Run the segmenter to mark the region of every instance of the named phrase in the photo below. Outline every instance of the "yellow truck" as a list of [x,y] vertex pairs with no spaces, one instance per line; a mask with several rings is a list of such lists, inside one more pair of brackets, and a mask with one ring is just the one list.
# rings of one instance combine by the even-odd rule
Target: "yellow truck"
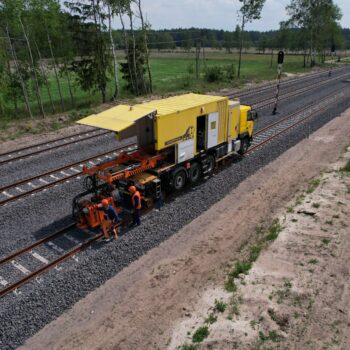
[[218,161],[235,154],[244,154],[248,149],[252,141],[254,122],[258,114],[248,106],[241,105],[239,101],[232,101],[225,97],[196,94],[192,93],[130,106],[119,105],[101,113],[82,119],[78,123],[108,130],[115,132],[118,140],[122,140],[137,136],[137,150],[122,155],[114,161],[101,164],[94,167],[84,168],[84,172],[91,177],[124,188],[131,185],[135,186],[146,195],[156,200],[161,188],[171,188],[179,191],[185,186],[186,182],[195,183],[205,174],[212,174]]

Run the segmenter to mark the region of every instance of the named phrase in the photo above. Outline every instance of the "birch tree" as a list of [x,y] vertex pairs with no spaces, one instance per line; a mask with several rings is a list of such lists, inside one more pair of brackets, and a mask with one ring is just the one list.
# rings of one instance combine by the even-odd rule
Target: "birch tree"
[[[22,62],[18,57],[18,50],[16,46],[16,42],[22,44],[18,47],[23,47],[23,42],[21,38],[21,28],[18,19],[25,9],[24,0],[0,0],[0,28],[4,36],[9,52],[9,56],[14,66],[14,71],[12,73],[10,61],[8,63],[8,86],[7,86],[9,94],[13,96],[15,105],[17,106],[17,100],[18,92],[21,91],[23,100],[25,104],[28,114],[32,118],[34,114],[32,113],[29,98],[29,94],[27,84],[29,78],[28,69],[28,65]],[[14,37],[18,38],[15,43]],[[21,56],[22,52],[20,52]]]
[[342,16],[340,9],[334,2],[333,0],[292,0],[286,8],[288,14],[290,18],[287,22],[288,25],[300,29],[307,34],[308,39],[307,40],[309,48],[309,54],[311,58],[310,63],[311,66],[315,64],[313,52],[317,51],[320,53],[328,46],[329,48],[335,43],[336,39],[340,32],[338,23]]
[[41,113],[44,118],[45,116],[45,112],[43,106],[41,95],[39,82],[35,63],[29,38],[22,20],[20,15],[18,19],[20,23],[27,46],[28,50],[28,54],[29,56],[32,69],[33,79],[34,80],[37,99],[38,106]]
[[239,59],[237,76],[240,77],[241,70],[242,54],[243,49],[244,45],[244,31],[247,23],[249,23],[253,21],[261,18],[261,12],[266,0],[239,0],[242,4],[240,9],[241,19],[241,24],[239,53]]
[[115,46],[112,31],[112,22],[113,12],[110,5],[107,2],[108,14],[108,25],[110,40],[112,50],[113,60],[114,81],[114,93],[112,99],[116,100],[119,94],[118,70],[117,59],[116,57]]
[[145,48],[145,59],[147,68],[149,84],[149,90],[152,94],[153,92],[153,86],[151,68],[149,59],[149,55],[148,40],[147,32],[150,26],[147,22],[146,24],[143,14],[141,0],[134,0],[137,6],[138,10],[138,17],[140,18],[144,44]]

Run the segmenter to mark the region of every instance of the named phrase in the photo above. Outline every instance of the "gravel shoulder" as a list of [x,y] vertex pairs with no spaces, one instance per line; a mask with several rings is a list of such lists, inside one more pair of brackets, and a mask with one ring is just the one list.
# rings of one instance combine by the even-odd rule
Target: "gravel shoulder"
[[[257,226],[267,222],[281,212],[281,208],[287,206],[297,193],[301,194],[305,190],[310,179],[316,176],[331,163],[340,157],[349,141],[350,129],[350,110],[335,119],[244,181],[224,198],[168,239],[131,264],[99,288],[80,301],[70,310],[52,322],[31,338],[27,340],[22,349],[48,348],[53,349],[130,349],[141,348],[148,349],[174,347],[182,343],[181,333],[177,327],[185,320],[195,318],[198,305],[203,305],[198,309],[206,313],[205,303],[213,305],[215,298],[224,297],[220,288],[224,283],[227,271],[233,261],[240,257],[242,246],[254,237]],[[326,262],[322,259],[322,264],[313,268],[322,271],[321,265]],[[283,269],[286,274],[290,274],[289,269]],[[349,293],[343,293],[344,297],[349,297]]]

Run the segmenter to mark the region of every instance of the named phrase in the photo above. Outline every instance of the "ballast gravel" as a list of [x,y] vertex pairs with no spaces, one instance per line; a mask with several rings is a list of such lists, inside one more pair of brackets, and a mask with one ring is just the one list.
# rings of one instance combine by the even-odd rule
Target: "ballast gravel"
[[[350,107],[350,98],[334,106],[307,122],[308,128],[302,125],[281,136],[245,158],[236,161],[230,166],[224,168],[216,175],[199,185],[186,191],[164,206],[160,212],[152,212],[143,218],[142,226],[124,233],[117,241],[109,243],[100,242],[79,255],[79,261],[70,260],[62,264],[60,271],[53,270],[43,275],[40,282],[33,282],[21,288],[19,294],[12,294],[0,300],[0,349],[14,349],[48,323],[57,317],[79,300],[101,285],[131,263],[176,232],[222,198],[242,181],[261,168],[278,157],[278,156],[335,117]],[[4,242],[0,254],[4,255],[13,250],[18,249],[20,244],[27,245],[29,240],[35,240],[62,227],[71,221],[70,214],[70,199],[82,190],[80,182],[75,181],[1,208],[1,237]],[[350,84],[343,86],[349,94]]]
[[136,139],[131,139],[120,142],[117,141],[113,133],[108,133],[108,134],[91,139],[82,141],[46,152],[21,160],[12,162],[0,167],[0,187],[8,185],[18,181],[32,177],[54,169],[92,157],[100,153],[104,153],[119,148],[128,143],[134,142]]

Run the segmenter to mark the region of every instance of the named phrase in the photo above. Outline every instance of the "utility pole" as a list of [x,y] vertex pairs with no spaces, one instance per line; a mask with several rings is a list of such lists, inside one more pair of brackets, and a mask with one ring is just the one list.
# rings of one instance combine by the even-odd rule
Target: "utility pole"
[[284,57],[284,53],[281,49],[278,54],[278,75],[276,92],[275,99],[275,103],[274,108],[272,114],[275,115],[277,114],[277,108],[279,96],[281,79],[283,68]]
[[332,75],[332,67],[335,62],[335,46],[336,45],[332,44],[331,51],[331,64],[329,74],[328,74],[330,78]]
[[196,49],[196,79],[198,80],[200,75],[199,68],[199,62],[201,50],[201,40],[199,40],[201,39],[197,40]]

